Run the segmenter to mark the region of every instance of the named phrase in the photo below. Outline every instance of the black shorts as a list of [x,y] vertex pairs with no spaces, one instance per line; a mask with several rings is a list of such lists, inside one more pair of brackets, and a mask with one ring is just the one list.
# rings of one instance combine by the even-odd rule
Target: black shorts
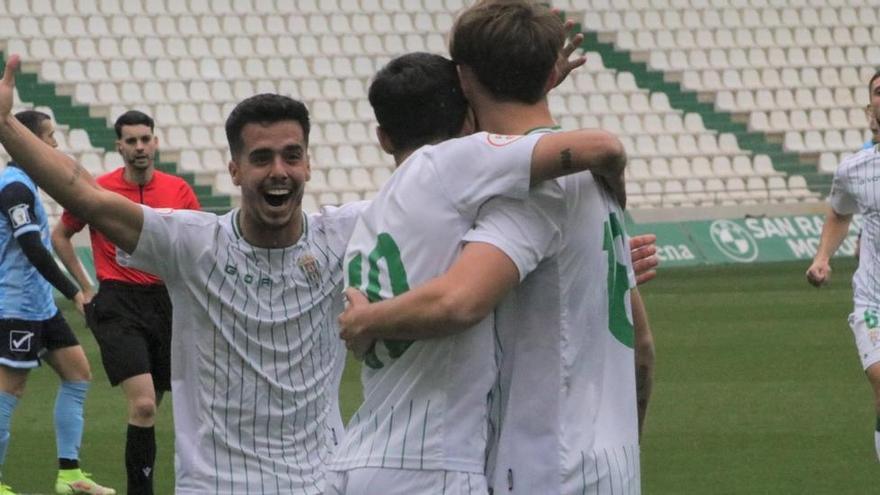
[[14,319],[0,319],[0,365],[21,369],[28,369],[38,367],[42,356],[49,351],[79,345],[78,340],[59,310],[53,317],[47,320],[37,321]]
[[114,386],[131,377],[147,373],[152,375],[154,386],[157,391],[170,391],[170,357],[172,312],[171,303],[166,289],[163,285],[142,286],[113,281],[106,281],[101,283],[99,292],[86,307],[86,320],[94,335],[101,351],[102,362],[110,382]]

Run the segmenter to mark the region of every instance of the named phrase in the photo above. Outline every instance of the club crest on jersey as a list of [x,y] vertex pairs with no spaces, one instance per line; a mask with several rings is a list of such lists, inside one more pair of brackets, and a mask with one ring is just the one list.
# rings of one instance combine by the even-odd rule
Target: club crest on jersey
[[488,143],[493,146],[499,147],[507,145],[512,143],[518,140],[524,136],[520,135],[508,135],[492,134],[488,134],[487,137]]
[[27,204],[20,204],[14,206],[8,210],[8,215],[14,229],[31,223],[30,217]]
[[305,253],[297,260],[297,264],[311,286],[319,287],[321,283],[321,276],[317,259],[311,253]]

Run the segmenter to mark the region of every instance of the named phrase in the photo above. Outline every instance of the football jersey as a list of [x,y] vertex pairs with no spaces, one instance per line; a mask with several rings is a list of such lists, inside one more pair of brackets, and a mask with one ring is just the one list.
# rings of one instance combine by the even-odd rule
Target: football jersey
[[47,216],[36,185],[25,172],[16,166],[8,166],[0,172],[0,190],[15,182],[24,184],[32,193],[34,206],[33,210],[25,203],[14,205],[7,211],[0,212],[0,318],[8,319],[12,318],[33,321],[47,320],[57,313],[52,286],[30,262],[16,241],[17,237],[28,232],[39,232],[43,245],[52,253]]
[[[364,402],[352,418],[329,469],[342,470],[367,467],[425,470],[444,470],[483,473],[487,435],[487,398],[496,374],[491,318],[486,319],[468,330],[448,337],[416,341],[377,341],[365,358],[362,370]],[[419,149],[398,168],[359,219],[345,255],[346,285],[361,289],[371,301],[389,299],[444,273],[460,253],[462,236],[470,229],[485,201],[494,196],[521,199],[528,195],[531,155],[539,136],[502,136],[480,133]],[[522,258],[518,267],[523,273],[531,269],[527,264],[536,262]]]
[[[622,210],[588,173],[556,179],[564,193],[566,209],[563,232],[563,246],[559,254],[545,259],[496,309],[497,344],[500,363],[499,377],[492,395],[492,424],[497,436],[491,447],[486,471],[495,494],[525,494],[638,493],[640,489],[638,436],[633,343],[634,339],[629,293],[634,281]],[[505,232],[510,226],[478,223],[466,239],[476,239],[486,231]]]
[[860,243],[860,253],[857,269],[852,279],[855,307],[880,308],[880,287],[878,283],[880,272],[878,255],[880,255],[880,145],[859,152],[844,159],[835,172],[829,197],[829,203],[835,212],[846,215],[858,213],[862,215],[862,233]]
[[295,245],[274,249],[253,247],[240,234],[238,209],[222,216],[192,211],[155,210],[143,205],[144,225],[136,248],[130,257],[120,256],[119,263],[156,274],[164,280],[173,303],[172,386],[175,430],[176,490],[177,495],[258,493],[315,495],[323,493],[325,464],[343,432],[338,406],[338,389],[345,353],[335,320],[342,309],[342,257],[356,218],[365,203],[354,203],[337,209],[329,207],[318,214],[304,215],[304,233]]

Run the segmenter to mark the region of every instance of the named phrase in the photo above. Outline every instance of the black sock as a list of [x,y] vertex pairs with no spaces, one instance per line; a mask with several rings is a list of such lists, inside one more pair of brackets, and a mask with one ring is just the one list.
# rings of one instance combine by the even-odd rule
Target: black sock
[[156,451],[155,434],[154,427],[140,427],[129,424],[127,432],[125,456],[128,485],[127,494],[132,495],[153,495],[153,473]]
[[79,469],[79,464],[77,459],[73,459],[59,458],[59,469],[66,470],[75,469]]

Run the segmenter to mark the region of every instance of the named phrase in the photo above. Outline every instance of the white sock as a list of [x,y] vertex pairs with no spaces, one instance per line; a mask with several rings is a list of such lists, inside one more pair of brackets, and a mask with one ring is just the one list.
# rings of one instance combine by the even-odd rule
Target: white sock
[[[875,430],[874,434],[875,446],[876,454],[878,458],[878,461],[880,461],[880,431]],[[880,422],[880,420],[877,421]]]

